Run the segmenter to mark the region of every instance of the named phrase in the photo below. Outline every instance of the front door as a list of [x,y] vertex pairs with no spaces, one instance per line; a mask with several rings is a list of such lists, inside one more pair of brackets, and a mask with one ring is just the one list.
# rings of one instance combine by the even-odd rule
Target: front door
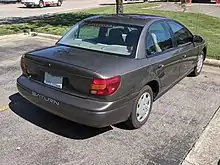
[[151,62],[152,63],[154,63],[155,70],[155,74],[156,72],[158,78],[160,79],[161,91],[163,91],[170,87],[177,79],[178,81],[179,75],[180,65],[181,59],[179,54],[174,47],[170,31],[166,23],[164,22],[157,22],[152,24],[149,28],[148,34],[146,38],[146,50],[148,58]]
[[167,22],[171,29],[173,33],[173,37],[175,41],[176,47],[177,45],[177,50],[182,60],[181,62],[180,69],[180,75],[181,77],[189,73],[189,71],[191,71],[195,65],[195,64],[197,57],[197,51],[195,48],[193,41],[193,36],[187,28],[186,28],[182,25],[176,22],[172,21],[169,21]]

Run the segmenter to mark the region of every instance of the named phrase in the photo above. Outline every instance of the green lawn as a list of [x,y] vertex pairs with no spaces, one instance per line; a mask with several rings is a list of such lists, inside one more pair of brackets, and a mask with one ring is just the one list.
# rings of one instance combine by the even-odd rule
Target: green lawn
[[[193,33],[198,34],[202,36],[207,40],[208,44],[208,58],[220,59],[220,19],[202,14],[187,13],[179,12],[160,11],[147,8],[158,4],[156,3],[142,3],[140,4],[132,4],[124,5],[124,12],[127,13],[153,14],[165,16],[179,21],[188,27]],[[83,11],[79,13],[73,13],[59,14],[55,16],[38,21],[25,23],[6,25],[0,25],[0,35],[3,35],[15,33],[19,33],[26,29],[32,29],[33,31],[52,34],[63,35],[72,25],[86,17],[98,14],[108,14],[115,13],[115,6],[107,6],[105,7],[97,8]]]

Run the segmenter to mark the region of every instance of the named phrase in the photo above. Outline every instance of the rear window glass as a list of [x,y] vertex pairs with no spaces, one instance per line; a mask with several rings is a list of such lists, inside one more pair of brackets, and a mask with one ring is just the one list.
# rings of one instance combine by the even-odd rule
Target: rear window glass
[[126,56],[130,56],[137,46],[140,35],[142,28],[133,26],[125,25],[113,24],[105,23],[85,22],[70,30],[59,42],[59,43],[71,46],[93,50],[110,53]]

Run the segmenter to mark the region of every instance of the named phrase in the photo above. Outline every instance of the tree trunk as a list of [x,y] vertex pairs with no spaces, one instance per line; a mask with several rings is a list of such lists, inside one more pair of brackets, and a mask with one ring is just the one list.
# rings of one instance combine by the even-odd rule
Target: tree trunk
[[123,14],[123,0],[116,0],[116,13],[119,14]]

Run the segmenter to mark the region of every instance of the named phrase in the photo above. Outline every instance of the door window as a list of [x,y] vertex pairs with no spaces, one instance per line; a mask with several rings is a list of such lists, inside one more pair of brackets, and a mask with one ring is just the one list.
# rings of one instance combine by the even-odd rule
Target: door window
[[151,35],[148,34],[146,38],[146,52],[148,56],[149,56],[157,52],[156,48],[155,43],[154,43],[152,38]]
[[[166,25],[162,22],[157,22],[153,24],[152,24],[149,29],[149,35],[150,35],[155,46],[156,52],[162,52],[169,49],[173,47],[172,42],[171,35],[169,31],[166,27]],[[151,42],[149,40],[147,37],[146,40],[147,42]],[[147,44],[147,48],[151,46],[146,43]]]
[[183,26],[175,22],[171,21],[168,22],[168,23],[171,28],[173,32],[174,37],[175,41],[176,39],[177,45],[181,45],[186,44],[192,42],[192,36],[190,32]]

